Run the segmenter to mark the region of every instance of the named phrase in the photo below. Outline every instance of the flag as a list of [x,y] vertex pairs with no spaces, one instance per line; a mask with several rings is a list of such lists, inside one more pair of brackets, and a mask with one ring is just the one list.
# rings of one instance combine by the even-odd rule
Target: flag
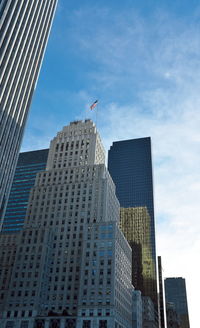
[[96,100],[90,107],[91,110],[93,110],[96,106],[98,104],[98,100]]

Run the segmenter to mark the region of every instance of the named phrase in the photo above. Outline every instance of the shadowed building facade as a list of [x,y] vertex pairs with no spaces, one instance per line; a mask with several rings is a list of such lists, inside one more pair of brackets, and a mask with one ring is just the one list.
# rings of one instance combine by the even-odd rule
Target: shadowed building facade
[[29,196],[30,190],[34,186],[36,175],[38,172],[42,171],[46,168],[46,164],[48,155],[48,149],[42,149],[44,150],[39,150],[21,153],[20,154],[18,160],[12,185],[5,214],[4,219],[2,230],[3,233],[12,233],[19,232],[23,228]]
[[187,298],[185,279],[180,277],[176,277],[178,278],[166,278],[165,281],[165,294],[166,304],[168,304],[167,311],[167,319],[168,323],[170,321],[169,314],[172,313],[168,310],[170,309],[169,304],[171,304],[171,309],[173,304],[174,305],[174,309],[178,315],[178,319],[180,324],[180,328],[190,328],[188,311]]
[[0,101],[1,105],[0,112],[0,230],[2,224],[5,207],[8,197],[18,157],[20,146],[29,109],[39,73],[40,68],[55,11],[57,0],[45,0],[41,1],[23,0],[2,0],[0,4],[0,46],[1,50],[0,65],[0,82],[1,86],[0,93]]
[[9,289],[11,276],[20,232],[23,228],[28,202],[30,190],[34,185],[37,173],[45,169],[48,155],[48,148],[43,150],[40,150],[20,153],[9,198],[3,224],[2,231],[0,234],[0,273],[1,271],[0,280],[0,312]]
[[166,326],[166,316],[165,299],[165,293],[163,283],[162,270],[162,263],[161,256],[158,256],[158,274],[159,292],[159,308],[160,326],[161,328],[165,328]]

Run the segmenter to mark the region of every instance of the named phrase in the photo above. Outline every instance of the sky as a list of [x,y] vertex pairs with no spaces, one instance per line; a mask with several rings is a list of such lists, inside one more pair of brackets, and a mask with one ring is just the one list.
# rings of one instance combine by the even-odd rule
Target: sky
[[[189,312],[191,328],[199,328],[200,262],[200,151],[200,36],[200,1],[190,0],[105,0],[75,0],[59,0],[55,18],[32,104],[21,151],[35,150],[49,147],[49,142],[63,126],[74,120],[92,118],[96,123],[107,151],[114,141],[151,136],[153,157],[156,225],[157,254],[162,256],[164,277],[186,277]],[[99,100],[98,110],[91,112],[88,107],[97,99]]]

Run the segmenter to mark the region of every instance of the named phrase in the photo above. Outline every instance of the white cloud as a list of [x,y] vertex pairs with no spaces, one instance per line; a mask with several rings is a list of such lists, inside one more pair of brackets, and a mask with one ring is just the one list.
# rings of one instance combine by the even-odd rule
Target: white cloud
[[[104,7],[100,8],[96,5],[73,12],[67,13],[68,30],[64,31],[66,43],[66,51],[79,52],[81,60],[91,64],[92,68],[84,73],[89,86],[86,90],[70,96],[80,100],[88,107],[87,97],[90,100],[93,93],[101,96],[97,123],[107,150],[113,141],[146,136],[152,136],[154,171],[155,195],[157,226],[157,244],[158,254],[162,255],[165,272],[165,276],[182,276],[186,278],[188,289],[188,299],[190,311],[191,328],[198,328],[199,323],[198,308],[200,265],[198,260],[200,252],[200,204],[199,200],[200,182],[200,111],[200,99],[199,95],[200,77],[200,41],[198,20],[189,22],[161,11],[154,12],[150,17],[142,17],[134,10],[119,13]],[[52,134],[54,121],[52,116],[50,126],[46,129]]]
[[[129,89],[128,83],[135,83],[135,65],[139,64],[139,68],[136,68],[136,76],[144,63],[141,74],[145,72],[143,79],[147,78],[147,89],[139,79],[137,90],[137,101],[132,100],[132,104],[124,105],[119,101],[108,104],[103,108],[99,125],[107,149],[111,145],[112,141],[145,136],[152,136],[154,167],[155,195],[157,226],[157,244],[158,254],[162,254],[165,271],[165,276],[182,276],[186,278],[188,290],[188,299],[190,314],[191,327],[198,328],[198,296],[200,292],[199,284],[200,266],[198,262],[200,251],[200,222],[199,218],[200,208],[199,196],[200,184],[200,173],[199,169],[200,159],[200,115],[199,111],[200,105],[199,91],[200,73],[200,39],[196,26],[188,26],[181,22],[172,21],[167,17],[167,25],[160,26],[160,32],[156,32],[159,22],[155,22],[154,33],[158,35],[158,40],[152,43],[152,38],[149,39],[149,30],[153,28],[139,21],[140,29],[134,26],[131,33],[130,25],[121,23],[122,32],[120,37],[115,35],[115,29],[100,31],[101,36],[96,43],[93,38],[89,43],[83,41],[81,46],[87,50],[90,46],[97,48],[95,54],[97,63],[103,66],[102,73],[98,71],[96,78],[100,84],[107,80],[112,92],[118,82],[121,88],[121,81],[125,81],[124,87]],[[129,66],[128,76],[123,76]],[[137,57],[141,54],[145,56],[141,60]],[[120,44],[124,50],[117,51]],[[139,35],[133,33],[140,30]],[[149,54],[144,53],[149,49]]]
[[[199,218],[200,208],[199,196],[200,186],[200,181],[199,162],[200,164],[199,117],[190,117],[189,123],[185,112],[182,119],[179,117],[164,121],[156,114],[150,118],[140,114],[140,111],[134,108],[124,108],[113,104],[107,107],[106,126],[101,128],[104,138],[104,142],[108,148],[112,141],[137,137],[152,136],[154,171],[155,201],[157,224],[157,246],[158,254],[162,255],[165,268],[165,276],[182,276],[186,278],[188,289],[188,298],[190,309],[191,321],[195,327],[195,319],[198,315],[198,295],[200,291],[198,281],[198,277],[200,273],[200,265],[197,260],[200,253],[199,235],[200,237],[200,222]],[[191,103],[191,107],[196,105],[196,103]],[[183,102],[183,106],[188,109]]]

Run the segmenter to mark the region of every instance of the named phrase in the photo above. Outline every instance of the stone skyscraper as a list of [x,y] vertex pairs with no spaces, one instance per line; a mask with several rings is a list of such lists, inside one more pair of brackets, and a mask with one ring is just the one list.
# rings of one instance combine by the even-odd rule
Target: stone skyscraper
[[[3,214],[10,188],[17,161],[20,146],[31,101],[36,84],[41,64],[48,38],[57,2],[57,0],[1,0],[0,5],[0,47],[1,51],[0,60],[0,82],[1,86],[0,93],[0,101],[1,105],[0,110],[0,221]],[[2,223],[0,222],[0,229]]]
[[2,276],[7,279],[5,264],[12,261],[10,257],[14,258],[12,273],[7,284],[8,288],[2,305],[0,309],[3,317],[0,321],[1,328],[70,328],[106,328],[113,327],[132,328],[132,299],[133,287],[131,283],[131,248],[118,226],[119,218],[119,203],[115,194],[115,186],[104,164],[105,155],[101,140],[95,126],[91,120],[71,122],[69,126],[64,127],[51,142],[47,163],[46,170],[37,174],[35,184],[31,191],[23,230],[19,232],[17,240],[16,255],[5,249],[2,261]]

